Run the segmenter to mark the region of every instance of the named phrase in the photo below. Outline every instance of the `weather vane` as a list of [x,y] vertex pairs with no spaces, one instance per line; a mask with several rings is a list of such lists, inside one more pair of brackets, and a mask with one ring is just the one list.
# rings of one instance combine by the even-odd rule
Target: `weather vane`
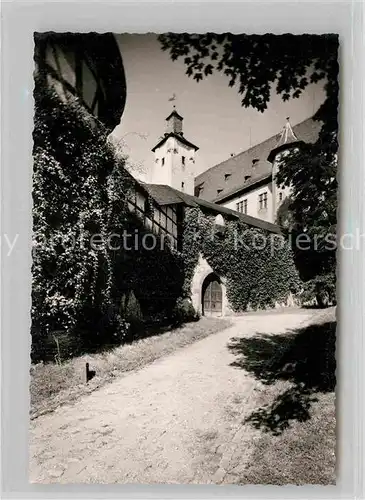
[[[173,95],[167,100],[170,102],[176,101],[177,97],[175,93],[171,94]],[[176,107],[175,104],[173,105],[174,109]]]

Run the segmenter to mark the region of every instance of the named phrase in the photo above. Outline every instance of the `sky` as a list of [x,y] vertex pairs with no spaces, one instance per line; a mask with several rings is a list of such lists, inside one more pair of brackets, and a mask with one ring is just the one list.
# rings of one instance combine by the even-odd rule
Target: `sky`
[[[323,83],[308,86],[300,98],[283,102],[279,95],[273,93],[266,111],[262,113],[250,108],[241,107],[241,98],[236,87],[228,87],[228,77],[220,73],[212,74],[198,83],[185,74],[186,68],[182,60],[172,61],[168,52],[162,51],[156,35],[152,34],[142,35],[121,34],[116,36],[123,60],[127,84],[127,96],[126,105],[120,124],[113,130],[113,135],[120,140],[125,151],[139,178],[148,181],[148,172],[153,163],[153,154],[151,150],[165,131],[165,120],[175,106],[180,115],[184,118],[183,125],[184,137],[199,147],[196,157],[196,175],[227,159],[232,154],[236,154],[249,148],[280,132],[288,116],[292,126],[312,116],[324,99]],[[174,93],[176,97],[175,102],[168,102]]]

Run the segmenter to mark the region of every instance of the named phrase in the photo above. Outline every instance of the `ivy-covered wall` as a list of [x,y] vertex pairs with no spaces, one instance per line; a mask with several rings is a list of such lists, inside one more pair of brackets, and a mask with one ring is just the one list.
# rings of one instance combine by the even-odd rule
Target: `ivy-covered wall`
[[251,227],[239,220],[232,220],[226,219],[224,227],[216,226],[214,215],[204,214],[200,208],[187,208],[184,222],[183,255],[185,266],[185,280],[183,289],[186,296],[190,296],[192,280],[198,264],[199,256],[204,257],[215,273],[225,280],[228,302],[233,311],[244,311],[250,308],[256,309],[274,307],[276,303],[285,303],[290,295],[298,293],[301,287],[301,283],[295,266],[291,249],[285,240],[280,236],[261,229]]
[[[35,101],[33,164],[33,194],[32,337],[32,357],[33,361],[54,359],[57,342],[64,345],[63,356],[70,356],[111,344],[132,340],[134,333],[129,326],[129,313],[121,306],[132,293],[138,301],[145,320],[171,317],[177,300],[181,295],[184,276],[181,254],[158,240],[154,249],[146,250],[141,243],[144,235],[150,232],[139,218],[128,209],[128,199],[136,183],[125,168],[125,160],[117,158],[107,139],[108,131],[82,108],[76,100],[66,102],[36,79],[34,95]],[[137,235],[139,241],[125,248],[120,239],[107,245],[110,235]],[[121,247],[116,251],[114,245],[119,243]]]

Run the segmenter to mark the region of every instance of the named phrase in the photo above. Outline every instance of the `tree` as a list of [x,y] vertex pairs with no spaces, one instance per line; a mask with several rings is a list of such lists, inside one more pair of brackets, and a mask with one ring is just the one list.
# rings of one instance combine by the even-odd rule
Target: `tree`
[[326,79],[325,87],[327,98],[316,114],[318,119],[325,118],[326,126],[332,130],[338,129],[336,116],[338,87],[338,65],[337,61],[338,35],[275,35],[271,34],[261,35],[234,35],[230,33],[217,34],[211,33],[201,34],[179,34],[169,33],[158,36],[163,50],[168,50],[173,61],[183,56],[187,68],[186,74],[194,78],[197,82],[217,71],[223,72],[229,79],[228,84],[232,87],[236,86],[242,96],[242,104],[245,108],[250,106],[262,112],[266,109],[271,96],[272,84],[284,101],[293,98],[298,98],[309,83],[314,83]]
[[[337,161],[338,53],[338,35],[272,35],[234,35],[230,33],[182,34],[167,33],[159,36],[162,50],[169,51],[173,61],[183,57],[187,74],[198,82],[217,71],[227,75],[229,87],[235,87],[242,96],[242,107],[252,107],[264,113],[274,91],[285,100],[299,97],[308,85],[323,80],[326,98],[312,118],[322,122],[322,127],[316,144],[304,144],[298,149],[292,150],[281,163],[276,179],[279,185],[291,186],[292,193],[285,207],[287,222],[291,221],[285,233],[296,236],[303,232],[311,238],[310,250],[300,251],[294,248],[300,273],[304,281],[335,282],[335,246],[328,243],[328,236],[333,237],[336,231],[336,206],[337,190],[336,171]],[[279,219],[283,219],[284,213],[280,213]]]

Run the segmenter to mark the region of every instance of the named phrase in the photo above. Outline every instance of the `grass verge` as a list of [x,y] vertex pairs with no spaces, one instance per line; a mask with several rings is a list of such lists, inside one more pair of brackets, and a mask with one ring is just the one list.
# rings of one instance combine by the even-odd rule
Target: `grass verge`
[[[259,437],[255,439],[253,451],[244,472],[239,479],[239,484],[255,484],[278,485],[294,484],[298,485],[315,484],[326,485],[335,484],[335,466],[336,462],[335,451],[336,436],[335,397],[334,393],[323,393],[318,395],[310,410],[310,418],[304,422],[294,421],[281,434],[275,435],[269,432],[262,431]],[[279,385],[275,391],[277,396],[283,388]],[[270,396],[275,398],[275,393]]]
[[[305,421],[293,420],[287,428],[279,434],[261,430],[260,434],[254,441],[253,450],[244,473],[239,478],[239,484],[266,484],[278,486],[289,484],[301,485],[312,484],[330,485],[336,483],[335,469],[336,463],[335,447],[336,443],[335,393],[317,394],[316,399],[313,403],[309,412],[309,418]],[[278,384],[269,396],[267,391],[264,398],[266,402],[279,396],[281,392],[285,390],[284,384]]]
[[[53,363],[31,365],[30,391],[31,403],[30,415],[32,420],[40,415],[53,411],[59,406],[76,400],[81,396],[89,393],[118,377],[131,371],[139,369],[152,362],[181,348],[226,328],[231,324],[229,320],[217,318],[202,318],[197,322],[184,325],[161,334],[136,341],[130,344],[126,344],[102,353],[85,355],[70,360],[60,365]],[[87,385],[85,381],[85,366],[87,361],[90,365],[90,369],[95,370],[96,375]]]
[[324,311],[316,311],[312,320],[306,326],[283,335],[270,335],[260,334],[248,339],[233,339],[231,349],[238,356],[233,365],[249,372],[260,381],[260,390],[256,393],[255,410],[244,420],[244,425],[252,426],[259,431],[253,440],[251,455],[243,472],[238,479],[239,484],[263,484],[278,485],[293,484],[297,485],[314,484],[328,485],[335,484],[336,446],[335,381],[335,309],[331,308]]

